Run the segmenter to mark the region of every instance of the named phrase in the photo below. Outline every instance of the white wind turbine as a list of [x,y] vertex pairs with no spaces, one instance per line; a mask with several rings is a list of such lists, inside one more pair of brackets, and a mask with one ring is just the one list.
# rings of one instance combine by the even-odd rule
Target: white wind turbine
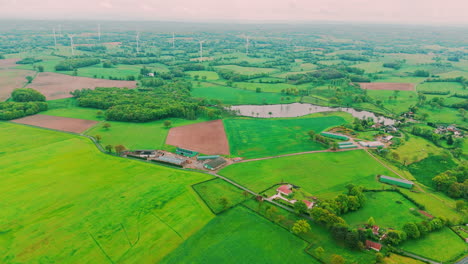
[[207,40],[205,39],[203,40],[199,39],[195,39],[198,40],[199,44],[199,53],[200,57],[199,59],[200,63],[202,62],[203,58],[203,43]]
[[57,49],[57,42],[56,35],[55,26],[53,29],[54,44],[55,49]]
[[137,44],[136,48],[138,54],[139,52],[139,32],[137,32],[136,39],[136,46]]
[[70,44],[71,48],[72,56],[74,56],[74,48],[73,35],[70,34],[69,36],[70,40]]

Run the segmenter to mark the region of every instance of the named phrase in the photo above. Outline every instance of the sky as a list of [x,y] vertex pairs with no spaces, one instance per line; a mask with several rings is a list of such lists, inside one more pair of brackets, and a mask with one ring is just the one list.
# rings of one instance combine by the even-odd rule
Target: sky
[[347,21],[354,22],[412,24],[459,24],[468,25],[468,0],[463,0],[0,0],[0,18],[31,19],[76,19],[99,20],[144,20],[167,21],[196,21],[205,22],[214,21],[249,22],[343,22]]

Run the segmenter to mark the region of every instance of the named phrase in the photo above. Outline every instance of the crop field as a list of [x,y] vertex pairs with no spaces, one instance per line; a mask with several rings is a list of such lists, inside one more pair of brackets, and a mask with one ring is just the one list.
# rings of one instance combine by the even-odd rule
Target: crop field
[[444,172],[456,166],[456,164],[451,158],[442,156],[438,156],[432,155],[418,162],[414,163],[409,166],[409,170],[416,179],[421,183],[427,186],[432,186],[432,178],[443,172]]
[[257,88],[261,88],[261,92],[272,92],[279,93],[284,89],[292,88],[301,89],[298,86],[285,83],[257,83],[243,82],[240,82],[236,83],[236,88],[245,89],[249,90],[256,91]]
[[445,107],[440,108],[436,107],[425,106],[420,108],[417,114],[421,115],[421,114],[425,113],[429,114],[426,120],[427,122],[431,122],[447,124],[457,124],[466,126],[466,121],[464,121],[459,113],[456,109]]
[[[0,164],[2,171],[0,178],[3,183],[0,188],[2,208],[2,233],[0,258],[2,262],[21,262],[25,263],[54,262],[58,263],[69,262],[83,263],[126,262],[155,263],[176,248],[213,218],[212,214],[190,187],[194,183],[210,179],[208,175],[190,172],[186,172],[105,155],[99,152],[89,139],[56,132],[0,122],[0,148],[7,151],[1,155]],[[6,139],[12,133],[20,135],[13,140]]]
[[[416,87],[418,91],[438,91],[443,92],[448,91],[452,93],[456,92],[460,92],[464,90],[463,89],[462,85],[456,82],[426,82],[420,84]],[[442,95],[437,95],[440,96]]]
[[64,74],[45,72],[41,72],[43,73],[39,73],[32,83],[27,86],[28,88],[32,88],[37,90],[46,96],[47,100],[59,99],[73,96],[69,93],[78,89],[89,88],[93,89],[97,87],[119,87],[136,88],[136,81],[120,81],[97,79],[89,78],[85,77],[69,76]]
[[292,263],[318,263],[310,256],[304,252],[307,243],[269,221],[259,216],[255,213],[243,207],[236,207],[218,216],[211,221],[202,229],[183,243],[180,247],[163,259],[162,263],[285,263],[281,260],[287,260]]
[[416,216],[411,213],[412,210],[417,211],[418,209],[415,205],[400,194],[395,192],[366,192],[366,202],[363,208],[362,208],[357,211],[348,213],[342,216],[348,224],[358,227],[362,227],[363,225],[367,224],[367,220],[372,216],[375,220],[377,225],[381,227],[401,230],[404,224],[411,222],[416,222],[424,220],[424,218]]
[[[192,186],[195,190],[213,211],[217,214],[242,202],[247,198],[251,196],[249,193],[246,197],[242,190],[221,179],[214,179],[206,182],[203,182]],[[221,198],[228,202],[225,204],[222,203]]]
[[353,67],[361,69],[365,71],[365,73],[369,73],[386,72],[393,71],[393,69],[384,67],[382,62],[366,62],[362,63],[356,64],[351,67]]
[[390,254],[390,256],[389,257],[385,257],[384,261],[386,261],[383,263],[390,264],[403,264],[401,263],[410,264],[424,264],[424,262],[414,259],[395,254]]
[[0,59],[0,69],[7,69],[12,68],[18,65],[15,63],[20,60],[17,58],[8,58],[6,59]]
[[47,128],[69,132],[77,133],[81,133],[85,131],[93,126],[99,122],[95,121],[73,118],[54,116],[45,115],[41,114],[29,116],[13,120],[11,121],[19,124],[23,124]]
[[223,86],[218,86],[210,84],[202,83],[203,86],[198,87],[195,85],[192,91],[192,96],[196,97],[221,100],[225,104],[235,105],[244,104],[253,104],[257,105],[262,104],[272,104],[289,103],[296,102],[297,98],[293,96],[284,96],[278,93],[256,93],[255,91],[245,90]]
[[61,108],[50,109],[50,105],[49,110],[39,113],[43,115],[55,116],[73,118],[84,119],[88,120],[101,121],[105,120],[103,116],[97,116],[97,112],[100,111],[104,112],[103,110],[91,108],[86,108],[74,106],[71,107]]
[[413,91],[414,89],[414,85],[410,83],[396,83],[377,82],[373,83],[359,83],[359,84],[362,89],[371,90],[389,90],[408,91]]
[[[446,262],[450,260],[454,261],[456,257],[460,258],[468,249],[465,242],[454,233],[448,228],[446,227],[441,230],[427,234],[424,238],[416,240],[410,240],[405,242],[401,247],[404,250],[415,253],[422,256],[439,261]],[[437,252],[437,254],[433,253]]]
[[4,101],[9,98],[12,91],[17,88],[22,88],[26,83],[26,76],[35,76],[36,72],[33,71],[23,70],[0,69],[0,101]]
[[200,123],[171,128],[166,140],[166,144],[197,151],[198,152],[211,155],[217,154],[228,155],[230,154],[229,145],[222,120],[214,120]]
[[246,67],[235,65],[223,65],[221,66],[216,66],[216,68],[231,70],[237,73],[242,74],[248,75],[259,74],[265,73],[266,74],[272,73],[279,70],[272,68],[264,68],[250,67]]
[[229,178],[255,191],[260,192],[280,182],[286,182],[294,184],[303,188],[313,195],[317,195],[321,198],[329,198],[343,192],[347,184],[352,183],[356,185],[362,185],[369,188],[378,188],[382,186],[376,179],[376,174],[381,174],[390,176],[395,175],[374,160],[366,153],[360,150],[352,151],[305,154],[293,156],[233,164],[221,170],[220,174]]
[[111,145],[113,146],[122,144],[128,149],[160,149],[164,148],[166,139],[169,129],[164,126],[164,121],[169,119],[172,123],[172,127],[181,126],[206,121],[202,119],[196,120],[189,120],[175,118],[167,119],[144,123],[136,123],[108,121],[111,126],[108,130],[101,125],[97,125],[86,132],[87,135],[94,136],[99,135],[103,138],[100,142],[101,146]]
[[239,156],[246,158],[252,158],[307,151],[324,149],[321,145],[311,140],[307,133],[312,129],[317,133],[321,132],[327,128],[343,124],[346,122],[343,118],[335,116],[327,117],[287,119],[228,119],[224,120],[225,127],[232,155]]

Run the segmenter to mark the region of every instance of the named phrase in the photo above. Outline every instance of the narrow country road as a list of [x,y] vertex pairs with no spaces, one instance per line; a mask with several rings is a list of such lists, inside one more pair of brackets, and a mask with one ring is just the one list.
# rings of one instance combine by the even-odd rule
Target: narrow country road
[[438,262],[427,259],[411,253],[403,251],[403,255],[406,256],[416,259],[429,263],[434,264],[443,264],[440,262]]

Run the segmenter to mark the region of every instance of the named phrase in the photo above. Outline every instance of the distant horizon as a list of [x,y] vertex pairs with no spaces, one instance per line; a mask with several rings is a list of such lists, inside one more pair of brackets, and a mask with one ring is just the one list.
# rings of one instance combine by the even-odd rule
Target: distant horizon
[[257,0],[253,1],[243,0],[231,1],[221,0],[201,0],[197,1],[183,0],[164,1],[160,0],[141,0],[137,2],[126,0],[71,0],[67,1],[55,0],[38,1],[34,0],[0,0],[0,17],[4,19],[27,20],[85,20],[108,21],[150,21],[173,22],[222,23],[257,24],[299,24],[322,23],[341,23],[415,25],[455,25],[464,26],[468,25],[468,17],[465,12],[468,8],[468,2],[461,0],[369,0],[350,0],[346,1],[338,0]]

